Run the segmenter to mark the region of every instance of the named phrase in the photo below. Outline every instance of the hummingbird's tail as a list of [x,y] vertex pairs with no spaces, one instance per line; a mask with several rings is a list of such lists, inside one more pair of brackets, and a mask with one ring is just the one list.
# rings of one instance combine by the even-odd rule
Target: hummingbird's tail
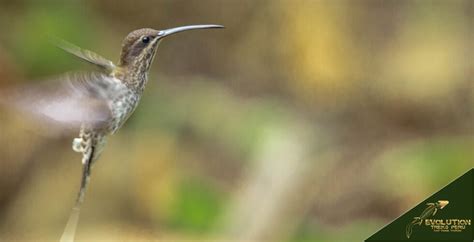
[[85,197],[85,194],[89,184],[91,171],[92,166],[99,156],[101,152],[101,149],[105,143],[105,136],[89,130],[82,128],[80,134],[80,138],[74,139],[73,146],[74,151],[83,153],[83,157],[82,161],[83,167],[80,189],[77,196],[76,201],[71,213],[65,229],[61,237],[60,242],[73,242],[79,218],[80,210]]

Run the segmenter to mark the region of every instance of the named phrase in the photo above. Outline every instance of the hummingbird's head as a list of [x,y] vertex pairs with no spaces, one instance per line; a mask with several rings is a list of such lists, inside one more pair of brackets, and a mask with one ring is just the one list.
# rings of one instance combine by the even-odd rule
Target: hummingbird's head
[[145,28],[136,30],[131,32],[127,36],[124,40],[122,46],[122,50],[120,60],[120,66],[133,65],[143,66],[147,70],[148,70],[153,60],[156,53],[157,48],[162,39],[173,34],[184,31],[196,29],[219,28],[224,28],[220,25],[191,25],[162,30],[157,30],[149,28]]

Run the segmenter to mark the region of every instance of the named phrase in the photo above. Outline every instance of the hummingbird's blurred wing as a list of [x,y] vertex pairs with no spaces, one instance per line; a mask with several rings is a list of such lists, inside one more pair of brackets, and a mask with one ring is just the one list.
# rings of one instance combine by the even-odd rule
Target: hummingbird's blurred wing
[[83,49],[73,44],[61,39],[58,39],[55,41],[57,46],[67,52],[76,56],[85,61],[95,65],[103,69],[108,73],[110,73],[114,70],[116,66],[113,63],[113,62],[103,57],[96,53],[86,49]]
[[7,107],[13,107],[17,110],[32,114],[41,121],[51,121],[61,128],[78,128],[81,124],[86,123],[96,127],[101,127],[107,123],[112,117],[111,105],[113,100],[120,96],[124,95],[128,90],[125,85],[118,80],[105,74],[93,72],[78,72],[64,75],[52,81],[47,81],[34,85],[31,84],[20,87],[9,89],[0,96],[0,102],[5,103]]

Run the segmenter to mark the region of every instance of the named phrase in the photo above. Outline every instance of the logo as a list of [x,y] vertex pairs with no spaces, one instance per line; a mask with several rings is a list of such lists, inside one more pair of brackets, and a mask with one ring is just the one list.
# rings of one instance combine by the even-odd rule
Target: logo
[[443,209],[448,203],[449,205],[449,201],[445,200],[441,200],[435,203],[429,203],[425,204],[429,207],[426,207],[419,217],[414,217],[412,222],[408,223],[406,227],[406,237],[409,239],[413,231],[413,226],[417,225],[421,226],[423,222],[424,221],[431,217],[435,215],[438,210],[439,209]]
[[425,241],[474,242],[474,230],[472,224],[474,217],[474,168],[467,172],[427,198],[401,216],[397,218],[364,241],[371,242],[376,241],[383,242],[408,241]]

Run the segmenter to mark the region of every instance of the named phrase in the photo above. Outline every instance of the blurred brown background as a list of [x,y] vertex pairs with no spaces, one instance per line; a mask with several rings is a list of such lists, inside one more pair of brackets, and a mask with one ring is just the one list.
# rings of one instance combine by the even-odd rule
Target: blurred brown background
[[[310,241],[363,240],[392,220],[472,167],[474,154],[474,2],[468,0],[436,1],[422,0],[398,1],[288,0],[266,1],[234,0],[200,0],[68,1],[0,0],[0,88],[27,82],[34,84],[54,74],[91,67],[56,49],[49,41],[50,36],[57,36],[116,60],[119,55],[122,38],[133,29],[148,27],[159,29],[191,24],[223,24],[227,29],[189,32],[168,38],[160,46],[145,94],[138,109],[122,130],[110,138],[102,157],[95,167],[77,231],[77,239],[97,241],[103,239],[122,241],[174,240],[201,241],[217,240],[238,241]],[[79,185],[81,168],[80,156],[71,150],[71,142],[76,133],[52,137],[47,127],[35,132],[37,124],[0,107],[0,241],[21,240],[58,240],[66,222]]]

